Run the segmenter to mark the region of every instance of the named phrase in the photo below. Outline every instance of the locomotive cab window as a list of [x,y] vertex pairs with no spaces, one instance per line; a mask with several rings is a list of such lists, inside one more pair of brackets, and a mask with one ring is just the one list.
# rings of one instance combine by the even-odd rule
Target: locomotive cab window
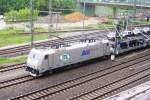
[[44,59],[47,60],[48,59],[48,55],[45,55]]

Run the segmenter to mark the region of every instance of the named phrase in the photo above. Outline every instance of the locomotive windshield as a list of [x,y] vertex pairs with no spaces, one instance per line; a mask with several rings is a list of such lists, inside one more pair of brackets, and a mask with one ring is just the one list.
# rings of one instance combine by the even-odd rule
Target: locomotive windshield
[[29,53],[29,56],[28,56],[30,59],[37,60],[41,59],[43,55],[42,53],[38,52],[34,49]]
[[32,59],[39,59],[40,58],[35,52],[32,52],[29,54],[29,58]]

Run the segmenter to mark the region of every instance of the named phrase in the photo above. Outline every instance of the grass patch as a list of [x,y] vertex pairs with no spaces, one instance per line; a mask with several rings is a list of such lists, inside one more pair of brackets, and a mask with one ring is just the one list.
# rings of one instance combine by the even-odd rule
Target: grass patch
[[101,30],[102,29],[114,28],[113,24],[98,24],[98,26]]
[[[13,29],[6,29],[4,30],[0,30],[0,47],[11,45],[20,44],[30,42],[31,38],[31,35],[30,34],[26,35],[28,34],[20,34],[24,31],[23,30]],[[35,35],[34,36],[34,41],[48,39],[48,34],[37,34]],[[56,33],[51,33],[56,35],[58,34]],[[41,30],[43,29],[38,29]]]
[[47,30],[43,28],[39,27],[38,27],[33,30],[36,32],[46,32]]
[[12,57],[7,57],[9,58],[4,57],[0,57],[0,66],[8,65],[13,64],[21,63],[26,61],[27,57],[26,55],[22,55],[24,56]]
[[113,24],[97,24],[93,25],[95,24],[91,25],[93,24],[86,26],[86,29],[94,29],[92,28],[104,29],[113,28]]
[[145,25],[149,25],[150,23],[150,22],[148,22],[144,20],[142,21],[138,20],[135,20],[131,21],[131,24],[137,25],[141,25],[141,24]]

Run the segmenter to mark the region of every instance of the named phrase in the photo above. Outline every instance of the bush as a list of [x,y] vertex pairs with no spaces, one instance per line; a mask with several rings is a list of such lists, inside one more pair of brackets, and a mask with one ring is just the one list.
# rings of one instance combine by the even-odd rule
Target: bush
[[9,12],[4,14],[6,22],[7,21],[16,21],[14,20],[18,19],[18,12],[14,10],[12,10]]
[[[18,11],[15,10],[11,10],[11,11],[4,14],[5,16],[5,20],[8,21],[28,21],[30,16],[30,9],[26,8],[25,9],[21,9]],[[38,10],[34,10],[33,16],[34,20],[36,20],[38,16],[39,12]]]

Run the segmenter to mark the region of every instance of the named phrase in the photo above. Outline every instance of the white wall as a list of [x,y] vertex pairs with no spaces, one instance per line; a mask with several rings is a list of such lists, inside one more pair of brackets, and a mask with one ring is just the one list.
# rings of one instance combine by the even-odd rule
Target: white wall
[[6,26],[6,22],[4,20],[3,16],[0,15],[0,30],[4,29]]

